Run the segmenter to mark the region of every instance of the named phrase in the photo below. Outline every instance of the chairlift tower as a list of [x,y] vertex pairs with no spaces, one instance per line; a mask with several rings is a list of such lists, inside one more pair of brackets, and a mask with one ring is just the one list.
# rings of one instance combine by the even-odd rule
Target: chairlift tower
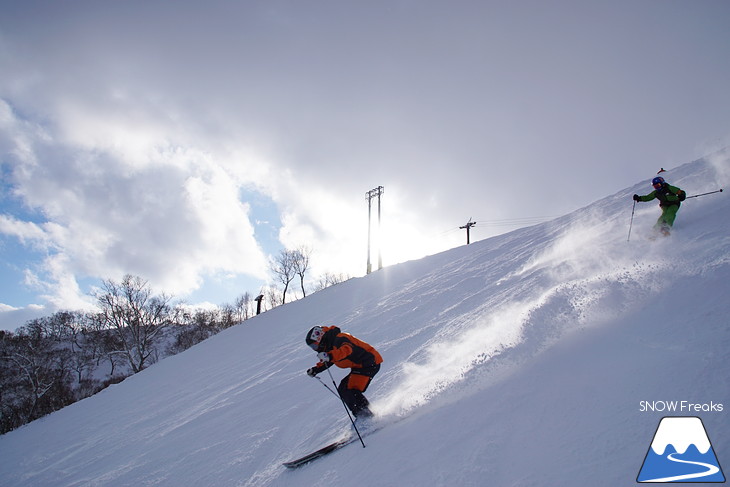
[[461,229],[466,229],[467,231],[467,245],[471,244],[470,243],[470,228],[474,226],[478,222],[472,222],[472,218],[470,218],[469,222],[463,226],[458,227]]
[[[378,229],[380,234],[381,212],[381,196],[384,192],[384,186],[379,186],[366,193],[366,198],[368,202],[368,235],[367,268],[367,274],[372,273],[371,254],[371,217],[372,199],[377,196],[378,200]],[[382,255],[381,246],[379,243],[378,248],[378,269],[382,269]]]

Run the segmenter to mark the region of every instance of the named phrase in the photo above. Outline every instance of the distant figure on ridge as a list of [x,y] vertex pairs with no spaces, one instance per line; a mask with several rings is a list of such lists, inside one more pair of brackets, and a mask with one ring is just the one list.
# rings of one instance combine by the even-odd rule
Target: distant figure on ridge
[[679,188],[668,184],[663,178],[658,176],[651,181],[655,191],[643,196],[636,194],[633,195],[633,200],[639,202],[647,202],[656,198],[660,201],[659,205],[662,210],[662,212],[654,227],[665,236],[669,235],[682,201],[686,199],[686,193]]
[[363,394],[378,371],[383,360],[380,354],[370,345],[347,333],[342,333],[339,327],[333,326],[325,327],[315,326],[306,334],[306,342],[309,347],[318,352],[317,356],[320,361],[314,367],[307,369],[307,374],[312,377],[334,365],[343,368],[351,368],[350,373],[342,379],[337,389],[341,398],[356,418],[360,419],[373,417],[373,413],[369,410],[369,402]]

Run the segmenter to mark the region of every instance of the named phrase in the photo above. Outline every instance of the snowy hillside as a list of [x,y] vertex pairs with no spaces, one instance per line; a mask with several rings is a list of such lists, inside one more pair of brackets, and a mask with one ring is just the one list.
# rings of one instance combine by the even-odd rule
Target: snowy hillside
[[[660,211],[655,202],[637,204],[630,243],[627,239],[633,193],[647,194],[652,188],[646,180],[559,219],[390,268],[338,285],[233,327],[179,355],[167,359],[109,389],[0,438],[0,486],[330,486],[341,485],[418,486],[608,486],[633,485],[662,416],[700,416],[722,467],[730,470],[730,368],[730,197],[727,192],[685,201],[671,237],[652,241],[647,236]],[[305,333],[314,324],[335,324],[378,347],[386,362],[367,393],[385,428],[366,439],[367,448],[353,444],[296,471],[280,465],[343,435],[350,427],[341,402],[304,372],[316,359],[304,342]],[[665,179],[694,195],[727,186],[730,176],[730,156],[727,152],[668,171]],[[700,407],[672,412],[646,410],[647,403],[662,408],[664,401],[686,401]],[[333,370],[337,381],[345,373]]]

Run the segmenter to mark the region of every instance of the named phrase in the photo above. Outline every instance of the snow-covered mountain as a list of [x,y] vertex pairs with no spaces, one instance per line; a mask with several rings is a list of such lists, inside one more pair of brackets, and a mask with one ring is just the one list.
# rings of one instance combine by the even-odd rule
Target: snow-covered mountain
[[[684,418],[680,417],[668,417],[661,422],[653,439],[651,446],[655,453],[659,455],[663,455],[668,445],[672,445],[677,452],[684,453],[690,445],[694,445],[700,453],[704,454],[710,449],[711,445],[701,422],[699,418],[695,417]],[[677,439],[681,440],[679,443]]]
[[[730,368],[730,198],[726,192],[687,200],[681,208],[672,237],[650,240],[651,228],[659,213],[656,203],[637,203],[631,236],[627,242],[634,193],[646,194],[652,189],[646,180],[556,220],[396,266],[333,287],[258,316],[70,407],[0,437],[0,486],[314,486],[355,485],[404,486],[606,486],[633,485],[662,416],[701,416],[721,465],[730,465]],[[314,324],[334,324],[376,346],[386,360],[367,393],[385,428],[366,438],[366,449],[355,443],[296,471],[280,465],[342,436],[350,427],[341,402],[304,371],[317,360],[304,342],[305,333]],[[725,151],[667,172],[665,178],[693,195],[724,187],[730,179],[730,153]],[[662,409],[668,401],[700,406],[670,412]],[[335,381],[345,373],[334,369]]]
[[636,482],[661,483],[685,481],[694,482],[701,480],[714,483],[723,483],[727,480],[721,470],[709,439],[700,418],[689,416],[670,416],[662,418]]

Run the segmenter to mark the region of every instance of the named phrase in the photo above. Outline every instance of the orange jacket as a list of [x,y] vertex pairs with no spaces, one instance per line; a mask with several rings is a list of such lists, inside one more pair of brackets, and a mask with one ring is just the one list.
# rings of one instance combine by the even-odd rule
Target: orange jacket
[[[323,327],[325,333],[320,342],[319,351],[328,352],[332,360],[332,364],[336,365],[341,368],[366,368],[382,363],[383,360],[380,354],[369,344],[347,333],[342,333],[339,328],[335,326]],[[328,365],[320,361],[315,367],[322,370],[326,369]]]

